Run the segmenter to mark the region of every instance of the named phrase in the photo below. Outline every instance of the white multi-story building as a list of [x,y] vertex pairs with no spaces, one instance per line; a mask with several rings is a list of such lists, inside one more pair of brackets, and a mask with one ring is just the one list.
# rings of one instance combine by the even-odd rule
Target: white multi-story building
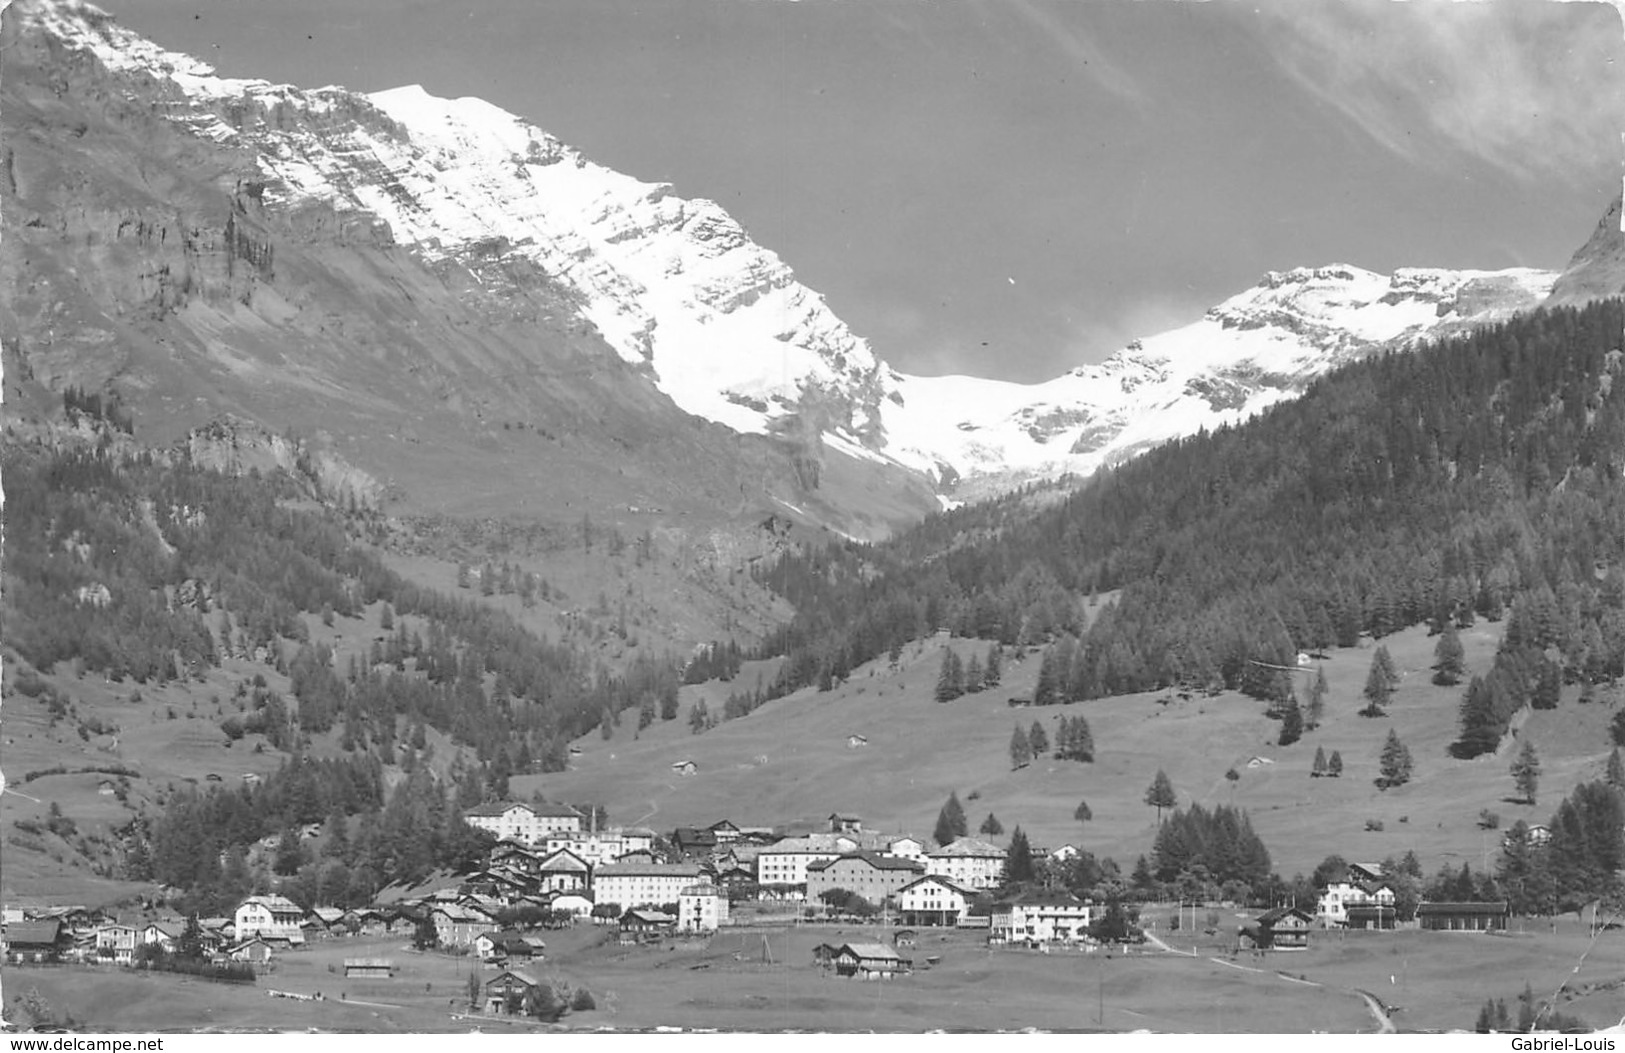
[[799,838],[787,838],[760,850],[756,857],[756,877],[758,885],[765,889],[774,886],[804,886],[807,882],[807,867],[812,864],[836,859],[859,848],[859,842],[852,837],[834,834],[813,834]]
[[569,851],[592,866],[597,866],[613,862],[623,856],[636,851],[652,851],[655,836],[652,831],[636,828],[627,828],[595,832],[557,832],[546,834],[540,842],[548,852]]
[[625,909],[642,906],[658,906],[679,902],[682,890],[702,882],[702,871],[699,864],[683,863],[670,864],[626,863],[610,863],[595,868],[592,877],[593,898],[596,904],[615,903]]
[[1348,908],[1352,906],[1380,906],[1393,908],[1395,904],[1395,892],[1387,883],[1380,880],[1353,881],[1349,880],[1329,884],[1322,892],[1317,903],[1316,921],[1323,928],[1340,927],[1348,923]]
[[240,943],[254,936],[276,939],[285,939],[295,944],[304,944],[305,937],[301,926],[305,912],[295,903],[279,895],[251,896],[238,906],[234,916],[234,938]]
[[913,926],[955,926],[966,911],[976,893],[940,876],[926,876],[917,879],[899,889],[895,897],[902,924]]
[[571,806],[560,804],[532,805],[520,802],[491,802],[464,811],[464,819],[469,825],[490,833],[499,841],[506,840],[534,846],[543,844],[550,834],[577,834],[582,828],[582,815]]
[[134,951],[140,941],[140,931],[132,926],[115,923],[108,923],[95,928],[96,950],[97,958],[104,962],[109,961],[122,965],[132,965]]
[[1063,892],[1034,892],[1022,895],[1013,901],[994,905],[991,914],[989,940],[994,943],[1025,941],[1040,943],[1059,942],[1067,943],[1083,941],[1093,917],[1093,906]]
[[960,837],[949,844],[925,853],[926,874],[944,877],[962,887],[977,890],[994,888],[1000,884],[1006,853],[998,847],[972,837]]
[[678,894],[678,932],[713,932],[727,922],[729,901],[716,886],[702,883],[686,887]]

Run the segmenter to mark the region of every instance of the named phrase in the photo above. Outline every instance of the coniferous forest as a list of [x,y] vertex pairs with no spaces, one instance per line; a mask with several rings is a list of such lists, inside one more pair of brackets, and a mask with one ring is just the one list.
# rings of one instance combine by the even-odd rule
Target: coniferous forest
[[[796,604],[797,616],[764,649],[788,655],[777,692],[832,678],[938,627],[1008,643],[1067,642],[1061,700],[1157,689],[1238,689],[1271,702],[1284,702],[1291,688],[1273,665],[1290,665],[1298,651],[1348,645],[1424,622],[1436,631],[1485,619],[1508,622],[1493,672],[1464,689],[1459,756],[1493,750],[1513,712],[1554,680],[1585,683],[1625,675],[1625,399],[1621,302],[1610,302],[1543,310],[1409,353],[1395,352],[1348,365],[1245,424],[1173,442],[1109,471],[1038,512],[1023,511],[1027,493],[942,514],[895,540],[874,547],[845,543],[801,550],[764,573],[764,580]],[[1116,591],[1090,622],[1089,599]]]
[[[682,667],[674,658],[638,657],[617,673],[568,645],[542,640],[502,611],[417,586],[388,569],[365,542],[365,517],[314,509],[289,475],[230,476],[104,442],[97,447],[7,445],[3,467],[6,484],[5,637],[20,657],[40,672],[67,669],[145,686],[195,679],[232,656],[267,663],[289,677],[290,699],[260,678],[238,681],[234,712],[219,723],[226,740],[257,734],[293,757],[261,786],[189,788],[174,794],[159,817],[124,830],[126,875],[189,890],[195,907],[209,913],[246,893],[243,857],[255,840],[323,821],[336,828],[359,814],[362,837],[337,860],[284,859],[295,893],[312,902],[366,901],[384,882],[419,880],[434,867],[475,859],[480,837],[460,820],[463,807],[506,794],[510,774],[564,768],[567,744],[627,708],[675,698]],[[394,628],[361,660],[338,663],[327,645],[311,642],[307,618],[352,615],[381,602]],[[449,783],[429,777],[425,728],[433,728],[472,750],[471,762],[454,766]],[[17,686],[50,702],[54,720],[66,717],[68,701],[29,674]],[[341,757],[312,759],[312,736],[335,732]],[[408,777],[385,795],[382,765],[401,765]]]

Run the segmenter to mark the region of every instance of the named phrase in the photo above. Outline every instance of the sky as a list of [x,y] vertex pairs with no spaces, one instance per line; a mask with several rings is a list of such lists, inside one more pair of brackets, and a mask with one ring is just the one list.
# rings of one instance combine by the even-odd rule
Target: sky
[[1339,262],[1385,272],[1401,266],[1562,268],[1620,191],[1625,123],[1625,33],[1618,8],[1605,3],[1499,0],[1473,3],[1306,0],[1195,3],[1151,0],[148,0],[96,0],[128,26],[164,45],[211,61],[222,75],[371,91],[417,82],[434,95],[482,97],[542,127],[599,163],[724,205],[759,243],[774,250],[882,357],[907,373],[965,373],[1031,383],[1103,358],[1132,339],[1184,324],[1274,270]]

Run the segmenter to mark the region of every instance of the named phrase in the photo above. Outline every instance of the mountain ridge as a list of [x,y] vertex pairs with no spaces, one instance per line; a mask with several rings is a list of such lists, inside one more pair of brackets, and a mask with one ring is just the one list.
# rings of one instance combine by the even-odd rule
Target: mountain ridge
[[[380,446],[383,438],[415,445],[452,431],[469,452],[512,463],[511,488],[562,483],[534,466],[575,444],[575,476],[606,463],[638,484],[616,490],[616,506],[663,507],[678,500],[672,472],[711,462],[706,504],[788,511],[854,536],[877,536],[934,508],[1068,473],[1085,475],[1172,438],[1245,420],[1343,362],[1533,308],[1555,285],[1553,272],[1403,268],[1388,276],[1342,264],[1276,271],[1182,327],[1144,337],[1102,361],[1035,385],[895,370],[721,206],[602,167],[540,128],[479,98],[437,99],[415,84],[368,94],[220,77],[207,64],[144,40],[89,4],[32,2],[12,8],[58,63],[52,90],[79,76],[115,118],[155,132],[195,170],[180,175],[158,171],[169,157],[150,153],[135,164],[142,202],[104,210],[39,201],[47,176],[12,158],[13,199],[22,173],[23,239],[40,247],[46,230],[88,245],[46,247],[65,270],[126,269],[87,293],[88,320],[60,351],[18,328],[19,353],[47,385],[124,383],[161,399],[171,386],[218,411],[326,436],[395,492],[421,491],[451,469],[426,474]],[[636,463],[672,432],[702,449],[652,470]],[[330,408],[300,416],[262,396],[277,384]],[[129,312],[144,312],[145,357],[123,342]],[[200,205],[175,232],[161,215],[177,198]],[[76,150],[86,119],[69,108],[64,150]],[[210,390],[194,393],[197,365],[176,351],[199,349]],[[567,507],[603,501],[577,480]],[[23,314],[52,331],[43,302]],[[518,507],[488,491],[474,499],[511,510]],[[369,440],[368,431],[393,416],[407,419]],[[754,480],[727,497],[729,474]],[[136,259],[106,259],[133,241]]]

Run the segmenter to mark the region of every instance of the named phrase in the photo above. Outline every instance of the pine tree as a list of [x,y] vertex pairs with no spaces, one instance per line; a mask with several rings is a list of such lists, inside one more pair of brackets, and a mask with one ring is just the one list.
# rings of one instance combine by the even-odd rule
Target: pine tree
[[1323,667],[1319,667],[1315,678],[1310,687],[1305,726],[1311,730],[1317,728],[1323,719],[1325,700],[1329,688]]
[[1081,823],[1086,823],[1092,820],[1092,812],[1086,800],[1082,800],[1074,812],[1073,818]]
[[1323,746],[1317,746],[1316,752],[1313,761],[1311,775],[1315,778],[1324,777],[1327,773],[1327,758]]
[[1359,715],[1366,717],[1380,717],[1386,715],[1386,709],[1392,694],[1394,681],[1389,671],[1391,667],[1391,660],[1384,662],[1387,652],[1385,647],[1379,647],[1369,668],[1368,677],[1363,693],[1368,705],[1359,711]]
[[1031,747],[1029,737],[1018,724],[1015,728],[1009,746],[1012,769],[1019,769],[1028,765],[1032,759]]
[[934,837],[939,845],[947,845],[956,839],[965,835],[967,831],[967,819],[955,792],[951,792],[950,797],[940,811],[934,831]]
[[963,695],[963,671],[958,657],[951,648],[945,647],[934,695],[936,702],[945,703],[953,700]]
[[1490,681],[1475,675],[1469,683],[1459,707],[1461,734],[1451,748],[1452,754],[1461,759],[1469,759],[1493,751],[1498,747],[1503,726],[1495,711],[1495,694]]
[[1002,667],[1001,650],[998,644],[992,644],[989,649],[983,670],[983,685],[988,688],[996,687],[1000,684],[1002,676]]
[[1520,749],[1511,766],[1510,771],[1520,797],[1530,805],[1535,805],[1541,767],[1533,740],[1529,738],[1525,738]]
[[984,673],[980,659],[973,654],[965,665],[964,672],[964,692],[969,693],[978,693],[984,688]]
[[1282,719],[1282,726],[1279,734],[1278,745],[1287,746],[1293,744],[1301,738],[1303,730],[1303,721],[1300,709],[1295,697],[1289,697]]
[[1540,660],[1535,686],[1530,698],[1530,706],[1535,709],[1555,709],[1560,701],[1562,678],[1561,666],[1551,660]]
[[1177,802],[1177,797],[1165,772],[1159,769],[1153,782],[1145,793],[1144,802],[1156,808],[1159,827],[1161,823],[1161,811],[1166,808],[1173,808]]
[[1047,706],[1059,702],[1059,696],[1061,675],[1057,670],[1055,647],[1046,649],[1041,659],[1040,668],[1034,694],[1034,705]]
[[1380,788],[1385,789],[1402,785],[1409,780],[1412,770],[1412,759],[1408,749],[1400,741],[1395,731],[1391,728],[1380,755],[1380,776],[1376,783]]
[[1049,744],[1048,737],[1039,721],[1035,720],[1032,725],[1029,734],[1030,751],[1033,759],[1037,759],[1049,750]]
[[1095,746],[1090,729],[1085,718],[1080,715],[1074,719],[1072,727],[1072,740],[1071,758],[1083,762],[1093,762],[1095,755]]
[[1030,845],[1027,837],[1018,824],[1013,831],[1007,851],[1003,875],[1005,886],[1033,881],[1035,874]]
[[1458,683],[1464,674],[1464,651],[1457,628],[1453,622],[1447,622],[1436,645],[1433,682],[1441,686],[1452,686]]
[[995,837],[1002,835],[1004,828],[994,814],[990,812],[979,828],[980,833],[988,836]]
[[1334,750],[1328,761],[1327,770],[1327,776],[1333,778],[1338,778],[1342,774],[1343,768],[1343,762],[1339,751]]
[[1611,751],[1606,770],[1606,782],[1617,789],[1625,789],[1625,760],[1622,760],[1620,750],[1617,746]]

